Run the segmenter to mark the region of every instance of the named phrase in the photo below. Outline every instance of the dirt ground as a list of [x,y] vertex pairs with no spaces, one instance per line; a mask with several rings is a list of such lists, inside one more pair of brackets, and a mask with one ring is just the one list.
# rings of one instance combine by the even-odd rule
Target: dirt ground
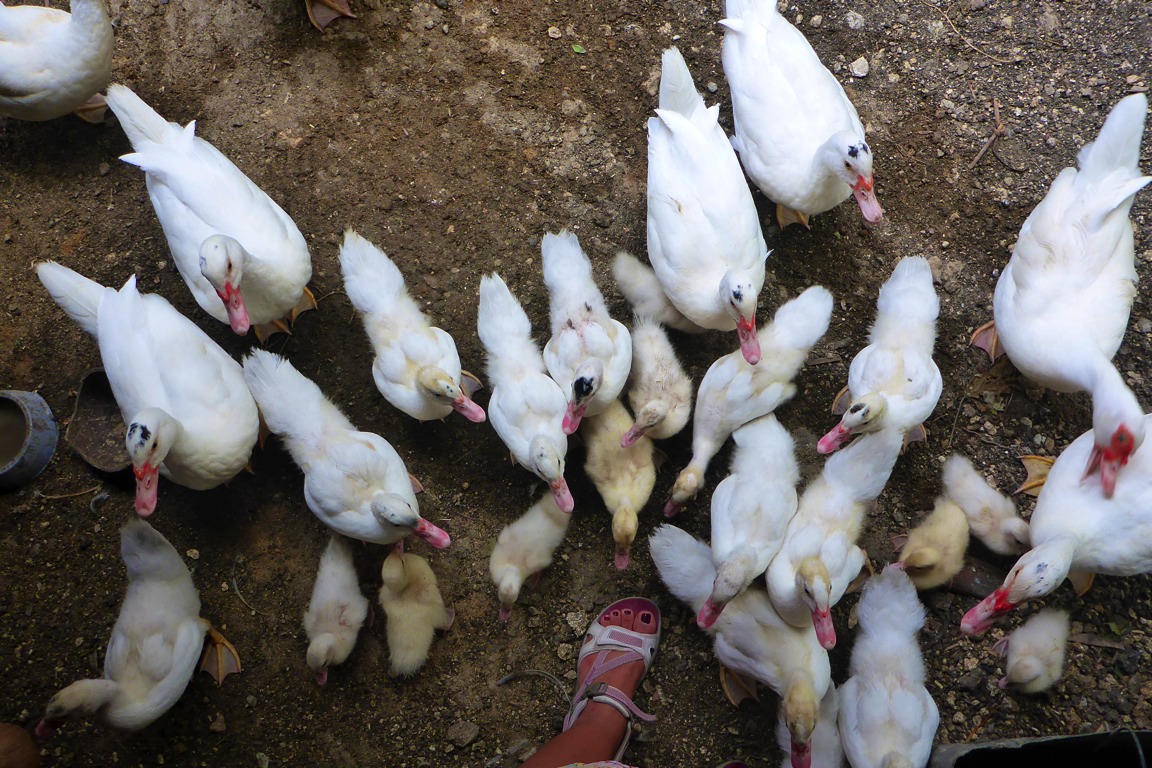
[[[511,670],[549,670],[571,687],[578,637],[599,606],[627,593],[653,596],[665,611],[665,641],[638,702],[661,717],[628,757],[642,766],[710,766],[738,756],[757,768],[781,763],[774,740],[775,696],[734,709],[722,699],[708,639],[658,582],[644,544],[674,478],[691,453],[688,431],[661,447],[667,453],[627,571],[613,570],[609,517],[582,471],[583,449],[573,443],[567,471],[578,505],[569,534],[537,591],[525,593],[507,625],[500,622],[486,561],[495,535],[541,491],[529,472],[513,467],[491,426],[462,419],[420,425],[384,403],[371,382],[369,345],[342,291],[336,247],[344,227],[353,227],[394,256],[429,313],[454,335],[467,369],[483,372],[483,351],[474,331],[479,277],[497,269],[522,299],[543,341],[548,307],[539,265],[540,235],[568,226],[578,233],[617,318],[629,316],[606,266],[617,248],[645,254],[646,120],[654,108],[661,50],[676,44],[730,130],[731,111],[720,61],[720,2],[350,1],[358,18],[335,21],[324,36],[309,27],[301,0],[110,0],[116,35],[114,74],[171,120],[189,121],[291,214],[311,244],[319,309],[269,345],[314,379],[357,425],[389,438],[424,485],[422,513],[452,534],[450,549],[411,548],[429,556],[457,620],[414,679],[389,679],[383,621],[365,629],[350,660],[319,689],[305,666],[301,619],[327,533],[303,503],[301,475],[275,441],[253,456],[256,473],[212,492],[191,492],[163,481],[155,524],[189,560],[205,611],[239,647],[246,669],[220,687],[199,674],[175,708],[143,733],[127,735],[77,720],[45,746],[46,765],[357,766],[511,766],[554,733],[566,706],[556,687],[538,677],[495,686]],[[991,292],[1023,220],[1120,97],[1145,87],[1152,72],[1152,19],[1144,0],[1054,2],[835,0],[792,4],[786,9],[846,86],[868,129],[885,223],[868,227],[851,202],[815,219],[812,231],[778,231],[758,194],[771,256],[761,317],[810,284],[825,284],[838,299],[831,328],[798,378],[800,393],[778,415],[796,437],[806,477],[819,470],[814,441],[835,422],[827,410],[868,330],[878,287],[905,254],[931,258],[942,303],[936,355],[946,381],[927,445],[904,455],[868,523],[865,540],[874,564],[891,560],[890,536],[907,530],[939,490],[939,464],[951,451],[963,451],[1004,491],[1021,482],[1020,453],[1058,451],[1091,425],[1088,398],[994,386],[976,377],[988,366],[965,341],[991,314]],[[40,391],[63,423],[82,373],[100,364],[97,348],[53,303],[33,275],[33,262],[51,257],[111,286],[136,273],[143,289],[163,294],[237,356],[250,345],[198,310],[172,263],[138,169],[117,160],[130,146],[115,121],[94,127],[70,117],[37,125],[0,118],[0,387]],[[98,673],[125,584],[116,531],[132,512],[130,477],[100,475],[62,442],[48,470],[29,487],[0,495],[0,721],[33,721],[55,689]],[[1044,603],[1070,609],[1076,634],[1065,675],[1048,695],[1031,698],[997,689],[1002,667],[990,647],[1019,616],[975,642],[959,635],[959,618],[975,599],[943,592],[923,596],[930,614],[921,641],[941,719],[939,743],[1152,726],[1152,592],[1148,578],[1104,578],[1081,600],[1065,585]],[[1140,294],[1117,362],[1143,403],[1151,403],[1152,307]],[[1144,191],[1132,208],[1141,285],[1152,279],[1152,192]],[[696,378],[732,340],[714,335],[674,339]],[[855,595],[834,611],[842,640],[833,653],[834,678],[846,677]],[[356,555],[366,595],[376,595],[383,547],[359,546]],[[707,537],[707,491],[677,523]],[[995,129],[997,102],[1004,133],[978,163],[973,161]],[[708,490],[726,473],[727,450],[711,465]],[[1146,135],[1142,167],[1152,172],[1152,143]],[[864,57],[867,76],[850,76],[849,64]],[[101,487],[112,495],[102,507],[90,504]]]

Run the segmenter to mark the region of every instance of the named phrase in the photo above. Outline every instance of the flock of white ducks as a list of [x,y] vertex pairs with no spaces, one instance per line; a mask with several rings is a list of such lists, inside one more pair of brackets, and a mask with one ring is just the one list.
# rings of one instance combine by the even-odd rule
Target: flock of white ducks
[[[730,696],[764,682],[782,697],[779,731],[794,765],[925,766],[940,716],[927,690],[916,636],[925,618],[914,589],[948,582],[960,566],[970,530],[995,553],[1024,553],[1000,587],[964,616],[962,631],[979,635],[1012,608],[1052,592],[1066,576],[1085,589],[1093,574],[1130,575],[1152,571],[1148,513],[1152,492],[1152,458],[1140,451],[1148,417],[1111,362],[1123,336],[1135,290],[1131,201],[1150,180],[1137,166],[1147,102],[1142,94],[1123,99],[1029,217],[995,291],[995,324],[972,339],[995,357],[1002,348],[1023,374],[1057,391],[1089,391],[1094,424],[1054,462],[1029,523],[961,456],[947,460],[938,507],[909,538],[899,562],[868,581],[856,610],[860,626],[848,679],[836,690],[826,652],[837,640],[830,613],[867,561],[858,541],[870,503],[880,495],[906,442],[921,439],[943,385],[932,356],[939,305],[925,259],[905,257],[881,289],[868,346],[851,363],[840,423],[818,443],[821,454],[839,449],[799,498],[793,440],[772,413],[798,391],[793,381],[831,321],[833,296],[817,285],[780,307],[772,322],[757,330],[756,310],[769,254],[744,173],[777,205],[780,224],[802,223],[854,196],[866,220],[880,221],[869,146],[855,108],[800,33],[766,0],[728,0],[722,58],[732,94],[736,136],[729,140],[675,48],[664,52],[659,106],[648,124],[648,266],[622,252],[611,266],[616,284],[637,312],[632,332],[612,318],[575,233],[545,234],[542,243],[543,274],[550,295],[551,337],[540,351],[526,313],[499,274],[481,280],[477,332],[488,355],[489,411],[470,399],[480,382],[462,369],[455,345],[407,293],[402,273],[381,250],[349,230],[339,254],[348,296],[361,315],[375,355],[372,374],[383,397],[415,420],[443,419],[455,410],[474,423],[489,419],[514,460],[546,482],[549,491],[500,535],[489,564],[505,619],[524,583],[549,565],[565,534],[575,502],[565,478],[568,436],[579,430],[588,447],[586,469],[611,512],[616,567],[626,568],[642,510],[655,482],[652,442],[678,434],[692,414],[691,384],[661,326],[692,333],[736,330],[740,348],[713,363],[696,390],[691,461],[677,478],[664,511],[670,517],[700,491],[709,462],[734,434],[731,474],[712,493],[712,545],[668,525],[655,531],[648,546],[663,580],[713,638]],[[345,537],[394,546],[383,564],[379,600],[387,616],[393,674],[411,675],[425,663],[434,632],[453,623],[428,560],[402,549],[409,533],[440,549],[450,536],[420,515],[417,482],[386,439],[357,429],[289,360],[257,348],[240,365],[162,297],[139,294],[133,277],[115,291],[50,261],[36,268],[53,299],[96,341],[125,422],[141,517],[157,508],[158,475],[195,490],[215,487],[244,469],[259,432],[259,413],[302,470],[306,505],[333,531],[305,617],[308,665],[320,681],[348,656],[367,613]],[[180,273],[203,310],[237,333],[267,337],[316,304],[307,288],[313,267],[305,240],[285,211],[189,125],[168,122],[125,86],[112,85],[106,97],[136,151],[122,158],[144,170],[147,189]],[[97,714],[117,728],[143,728],[173,705],[193,672],[208,628],[186,565],[164,537],[140,519],[121,530],[129,587],[106,654],[104,679],[75,682],[52,698],[37,731],[45,736],[73,711]],[[74,0],[71,15],[45,8],[0,6],[0,67],[16,86],[0,95],[0,114],[38,121],[99,106],[94,96],[110,79],[112,33],[101,0]],[[1032,693],[1053,685],[1063,667],[1067,614],[1044,611],[1006,640],[1007,684]],[[315,1],[308,12],[318,27],[347,12],[344,3]],[[240,668],[229,652],[215,652],[217,675]],[[627,384],[632,416],[619,400]]]

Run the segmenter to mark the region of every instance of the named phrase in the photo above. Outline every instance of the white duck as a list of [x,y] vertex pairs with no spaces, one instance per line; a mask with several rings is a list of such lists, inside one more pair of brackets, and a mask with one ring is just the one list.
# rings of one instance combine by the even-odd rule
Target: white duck
[[983,476],[977,472],[969,460],[959,454],[953,454],[946,460],[943,471],[943,480],[945,495],[954,501],[965,513],[971,533],[993,552],[1004,555],[1017,555],[1027,550],[1030,546],[1028,522],[1020,517],[1012,500],[997,491],[988,484]]
[[501,607],[499,613],[501,620],[507,621],[525,581],[535,576],[552,562],[555,551],[562,542],[572,516],[561,510],[553,496],[546,494],[520,517],[501,531],[490,556],[489,569],[492,580],[496,586]]
[[96,123],[103,122],[105,103],[99,93],[108,83],[111,75],[113,31],[103,0],[71,0],[70,13],[39,5],[0,5],[0,115],[31,121],[51,120],[74,111],[85,120]]
[[564,434],[574,434],[583,416],[601,413],[618,398],[628,378],[632,357],[631,335],[626,327],[609,316],[603,297],[593,279],[591,264],[574,233],[564,230],[557,234],[546,233],[541,242],[544,281],[549,291],[552,336],[543,349],[543,358],[549,374],[568,394],[568,401],[562,424]]
[[697,624],[705,630],[714,623],[729,602],[765,571],[783,543],[788,524],[797,509],[796,485],[799,481],[799,470],[794,454],[794,440],[772,413],[745,425],[733,433],[735,444],[729,476],[717,485],[711,500],[711,546],[713,563],[717,573],[711,592],[697,616]]
[[472,422],[483,422],[486,418],[484,410],[469,398],[481,384],[474,376],[462,370],[455,343],[448,333],[433,325],[409,294],[400,271],[384,252],[349,228],[345,233],[339,256],[347,296],[360,314],[375,353],[372,371],[377,388],[390,403],[408,415],[421,421],[443,419],[455,410]]
[[167,121],[128,88],[116,83],[108,88],[107,100],[136,151],[120,158],[145,170],[147,189],[178,269],[199,305],[217,320],[229,323],[233,331],[243,336],[253,324],[261,338],[278,330],[288,330],[281,319],[317,306],[306,286],[313,272],[307,243],[289,215],[212,145],[195,135],[195,120],[184,127]]
[[376,434],[358,431],[341,411],[326,398],[316,384],[298,372],[288,360],[264,350],[254,350],[243,362],[244,377],[271,432],[280,436],[294,461],[305,474],[304,493],[308,506],[320,521],[344,536],[372,543],[402,545],[403,538],[413,533],[438,549],[451,544],[449,534],[421,517],[415,493],[420,486],[408,473],[401,457],[388,442]]
[[721,61],[731,90],[735,133],[732,142],[749,177],[778,207],[778,219],[782,228],[796,222],[807,226],[807,217],[828,211],[853,194],[867,222],[880,222],[884,214],[873,191],[872,154],[856,110],[835,77],[825,68],[803,34],[778,13],[775,0],[727,0]]
[[[1000,587],[964,615],[960,630],[969,635],[982,634],[1001,616],[1020,604],[1050,594],[1067,576],[1081,594],[1090,586],[1093,573],[1126,576],[1152,572],[1152,452],[1136,452],[1125,471],[1116,479],[1115,492],[1110,498],[1103,495],[1099,477],[1082,478],[1082,468],[1095,447],[1092,430],[1075,439],[1062,453],[1052,467],[1028,524],[1032,548],[1019,559]],[[1152,421],[1152,415],[1146,415],[1140,427],[1145,430]]]
[[128,572],[128,588],[105,655],[103,678],[77,681],[53,695],[36,730],[37,738],[49,738],[68,716],[78,712],[98,716],[105,722],[117,728],[133,731],[146,727],[170,709],[182,695],[196,670],[209,624],[199,617],[200,600],[187,566],[172,545],[145,521],[135,518],[121,528],[121,555]]
[[627,399],[635,415],[634,422],[621,439],[621,447],[627,447],[644,435],[652,439],[667,439],[679,433],[687,423],[692,411],[692,382],[683,369],[663,327],[652,316],[636,315],[632,328],[633,360]]
[[[714,638],[714,650],[721,664],[725,690],[733,697],[730,686],[746,684],[739,675],[771,687],[782,698],[781,713],[790,736],[792,768],[810,768],[812,755],[812,742],[821,714],[821,701],[831,686],[829,655],[820,645],[812,628],[796,628],[786,623],[778,616],[766,594],[758,588],[749,588],[734,598],[708,631]],[[649,548],[662,580],[673,594],[697,612],[703,608],[716,575],[709,546],[676,527],[664,524],[649,538]],[[730,684],[725,669],[739,676]]]
[[585,472],[595,485],[612,517],[612,531],[615,544],[614,564],[618,570],[628,566],[631,546],[638,530],[638,514],[648,501],[654,486],[656,473],[652,441],[642,436],[625,447],[621,443],[619,436],[632,420],[622,402],[616,400],[600,415],[588,417],[583,423],[581,433],[586,445]]
[[648,122],[647,236],[649,261],[670,303],[699,329],[736,330],[744,358],[754,366],[761,357],[756,335],[756,304],[764,282],[767,251],[754,202],[729,140],[718,123],[719,105],[707,108],[678,49],[670,48],[663,53],[658,110]]
[[519,303],[499,276],[494,273],[481,279],[477,330],[488,356],[488,378],[492,389],[488,409],[492,425],[516,461],[547,483],[561,510],[571,513],[574,501],[564,477],[567,437],[562,427],[568,405],[564,391],[546,372],[540,351],[532,337],[530,321]]
[[800,498],[798,511],[789,523],[784,542],[766,573],[768,591],[774,605],[782,617],[794,626],[813,626],[824,648],[833,648],[837,637],[829,611],[842,597],[865,563],[865,553],[856,545],[868,506],[882,492],[898,456],[903,439],[900,430],[886,430],[864,436],[826,461],[821,475],[810,483]]
[[867,583],[857,608],[859,627],[850,662],[850,677],[839,689],[839,729],[845,753],[852,768],[924,768],[928,763],[935,734],[939,725],[939,710],[925,685],[925,668],[916,636],[926,620],[924,609],[911,582],[898,566],[890,565]]
[[932,358],[939,306],[928,261],[921,257],[904,257],[879,291],[876,318],[871,329],[868,345],[854,357],[849,369],[848,387],[837,399],[839,407],[847,393],[848,404],[845,410],[833,409],[844,414],[840,423],[819,440],[818,451],[823,454],[833,451],[855,435],[892,427],[904,430],[907,442],[926,439],[926,432],[922,424],[934,410],[943,389],[942,375]]
[[160,296],[139,293],[134,276],[118,291],[100,285],[59,264],[47,261],[37,265],[37,275],[54,299],[82,328],[97,339],[105,371],[127,427],[126,444],[137,480],[135,508],[144,517],[156,510],[159,474],[180,485],[197,490],[211,489],[229,480],[246,467],[259,432],[259,418],[254,400],[246,388],[240,366],[216,343]]
[[436,630],[449,630],[454,621],[455,613],[453,608],[445,606],[434,572],[426,559],[412,553],[391,552],[385,559],[381,569],[382,586],[379,592],[379,602],[387,618],[386,634],[389,648],[389,668],[392,676],[412,676],[426,663]]
[[1043,692],[1052,686],[1061,676],[1064,668],[1067,642],[1069,634],[1069,616],[1066,611],[1054,609],[1043,609],[1028,620],[1019,628],[996,643],[994,650],[1007,658],[1005,676],[997,682],[1001,689],[1014,688],[1029,694]]
[[799,371],[810,350],[825,333],[830,321],[833,304],[832,295],[823,287],[813,286],[778,309],[772,323],[761,328],[757,335],[765,357],[759,365],[750,365],[739,352],[733,352],[716,360],[704,376],[698,389],[693,427],[692,457],[687,467],[680,472],[664,511],[665,516],[672,517],[701,489],[708,464],[734,430],[754,419],[772,412],[782,403],[794,396],[796,388],[792,381]]
[[1146,95],[1136,93],[1121,100],[1108,116],[1096,141],[1081,148],[1078,158],[1079,169],[1065,168],[1022,226],[1012,257],[998,280],[994,297],[995,321],[973,333],[972,343],[985,349],[995,359],[1001,346],[1019,372],[1043,386],[1061,392],[1089,391],[1092,396],[1095,448],[1086,459],[1086,474],[1101,473],[1105,495],[1111,495],[1120,469],[1144,441],[1143,409],[1111,361],[1123,339],[1136,289],[1133,229],[1128,214],[1136,193],[1152,179],[1139,173],[1139,156],[1147,105]]
[[348,541],[336,533],[332,533],[330,540],[321,558],[309,605],[304,615],[303,624],[310,642],[306,654],[307,664],[316,676],[316,682],[322,686],[327,683],[329,666],[342,664],[349,656],[355,645],[358,633],[368,615],[369,601],[361,592],[353,560],[353,553]]

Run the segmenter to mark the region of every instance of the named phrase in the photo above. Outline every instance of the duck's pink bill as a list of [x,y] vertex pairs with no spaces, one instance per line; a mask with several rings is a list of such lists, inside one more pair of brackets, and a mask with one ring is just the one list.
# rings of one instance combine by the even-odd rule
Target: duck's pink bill
[[836,646],[836,635],[834,625],[830,614],[830,610],[822,611],[812,611],[813,623],[819,643],[824,649],[830,650]]
[[737,323],[737,332],[740,343],[741,352],[745,360],[752,365],[757,365],[761,358],[761,350],[754,319],[746,321],[742,318]]
[[449,536],[445,531],[438,527],[421,518],[413,533],[435,548],[446,548],[451,544],[451,540]]
[[817,447],[818,453],[824,455],[835,451],[851,438],[851,431],[840,423],[821,438],[818,442]]
[[145,465],[140,468],[132,467],[136,480],[135,511],[141,517],[148,517],[154,512],[157,505],[158,489],[159,465]]
[[879,223],[883,218],[884,212],[878,201],[873,188],[873,180],[871,176],[866,179],[859,177],[856,185],[852,187],[854,196],[860,208],[863,217],[870,223]]
[[553,495],[558,507],[565,513],[571,513],[574,508],[574,500],[565,479],[562,477],[554,482],[549,484],[550,490]]
[[467,397],[463,395],[452,403],[452,407],[471,422],[476,423],[482,423],[486,421],[486,413],[479,405]]
[[249,316],[240,290],[226,281],[224,292],[216,292],[224,304],[230,325],[234,333],[241,335],[246,335],[251,325]]

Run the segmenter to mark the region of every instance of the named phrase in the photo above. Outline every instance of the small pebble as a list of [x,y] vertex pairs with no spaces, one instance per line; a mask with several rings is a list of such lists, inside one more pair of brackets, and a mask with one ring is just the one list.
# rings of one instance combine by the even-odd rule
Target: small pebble
[[479,734],[480,730],[479,726],[473,723],[465,721],[458,721],[449,727],[445,734],[446,738],[457,747],[462,748],[473,742]]
[[809,21],[809,25],[814,28],[818,28],[822,25],[823,19],[822,15],[813,15]]
[[718,85],[715,81],[710,81],[706,84],[706,88],[709,93],[716,93],[718,89]]
[[558,27],[552,26],[547,29],[548,36],[553,39],[559,39],[562,35],[561,31]]
[[269,764],[269,758],[265,753],[259,752],[256,755],[256,759],[258,768],[268,768]]
[[869,73],[869,64],[865,57],[861,57],[849,64],[849,71],[854,77],[861,78],[866,77]]
[[200,556],[200,553],[198,549],[193,548],[186,551],[186,556],[193,560],[199,560]]
[[560,643],[557,648],[557,654],[560,659],[564,661],[568,661],[574,658],[574,648],[572,644],[568,643]]
[[215,733],[223,733],[226,729],[226,725],[224,717],[222,713],[218,713],[216,717],[209,727],[209,731]]
[[863,29],[865,25],[865,19],[861,14],[855,11],[849,11],[845,16],[845,23],[850,29],[857,30]]

